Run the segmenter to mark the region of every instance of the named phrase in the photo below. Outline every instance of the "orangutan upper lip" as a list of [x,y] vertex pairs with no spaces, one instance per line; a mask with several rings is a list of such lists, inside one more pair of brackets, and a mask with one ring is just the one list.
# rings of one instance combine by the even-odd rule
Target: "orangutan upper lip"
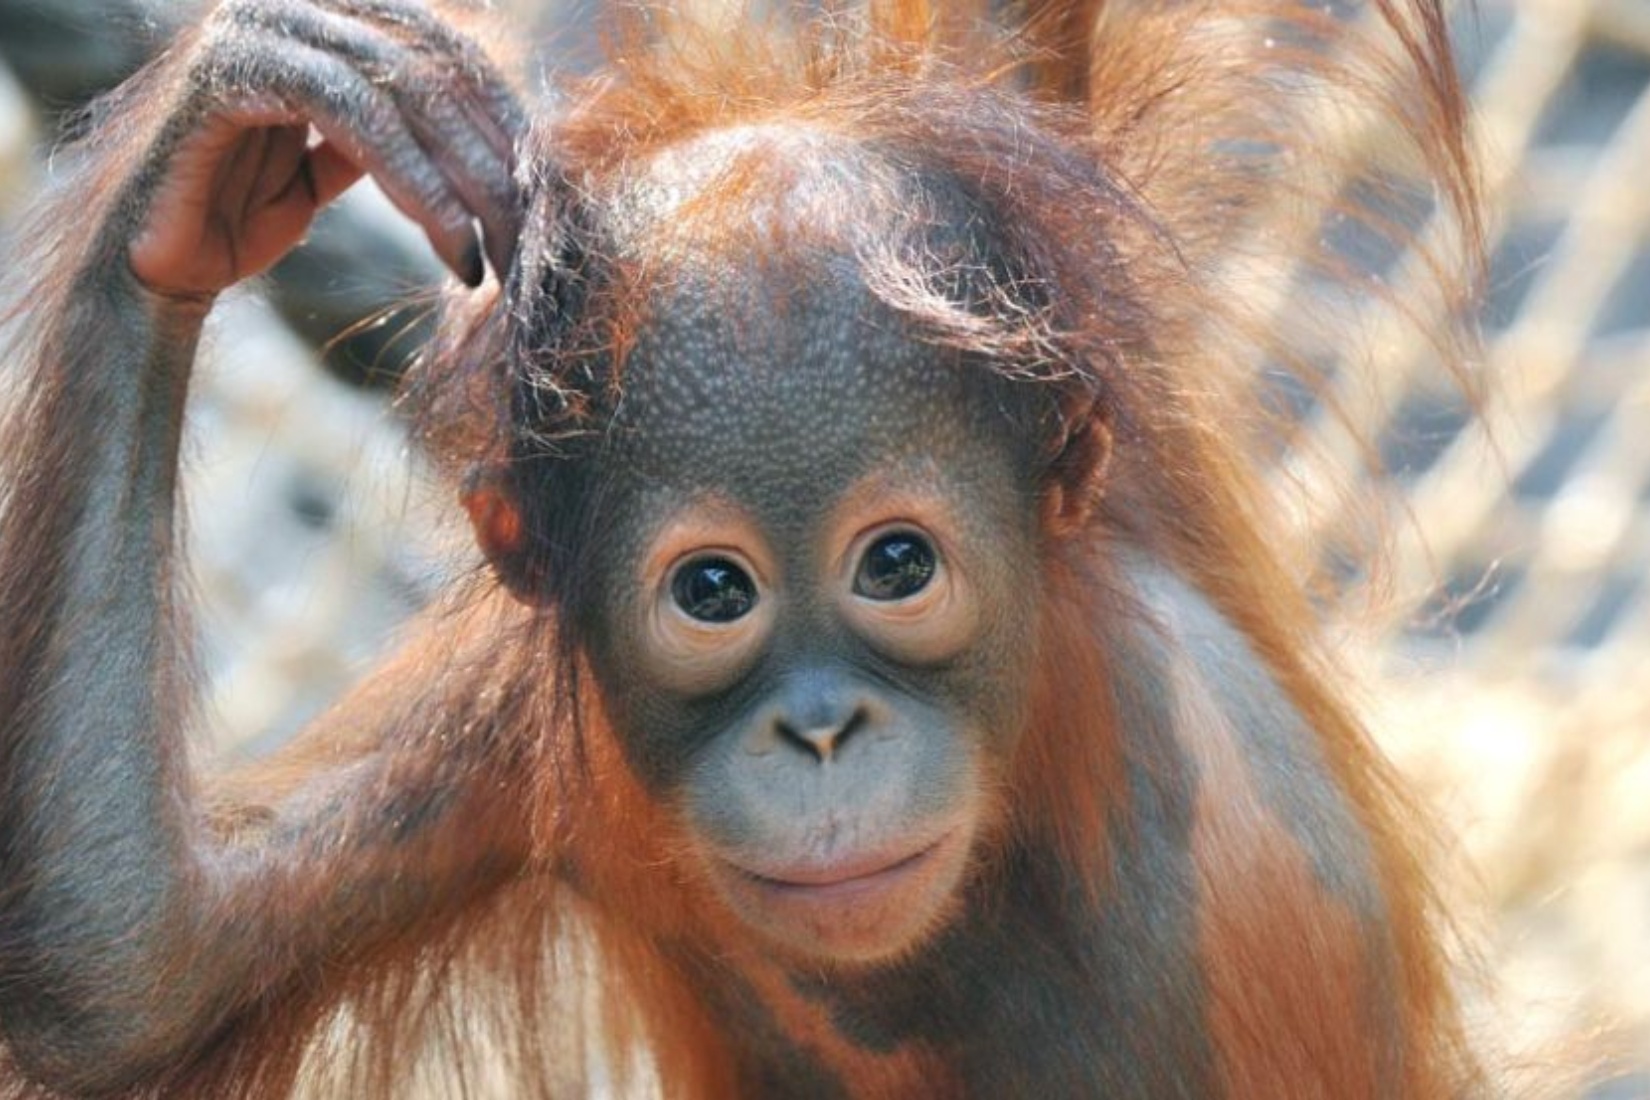
[[945,838],[941,837],[919,849],[891,859],[881,854],[845,860],[838,863],[814,866],[802,865],[758,871],[743,867],[737,868],[760,884],[782,888],[816,888],[840,886],[871,879],[902,870],[918,862],[935,850]]

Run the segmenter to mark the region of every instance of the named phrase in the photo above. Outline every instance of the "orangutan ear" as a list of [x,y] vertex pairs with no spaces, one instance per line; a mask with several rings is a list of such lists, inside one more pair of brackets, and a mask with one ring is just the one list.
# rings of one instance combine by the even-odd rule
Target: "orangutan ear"
[[1101,415],[1091,415],[1073,430],[1050,469],[1042,501],[1042,521],[1044,530],[1057,538],[1075,537],[1085,531],[1104,495],[1110,470],[1113,447],[1113,434]]
[[478,544],[504,584],[520,598],[527,599],[531,594],[527,531],[523,515],[501,471],[485,467],[472,471],[460,492],[460,501],[469,517]]

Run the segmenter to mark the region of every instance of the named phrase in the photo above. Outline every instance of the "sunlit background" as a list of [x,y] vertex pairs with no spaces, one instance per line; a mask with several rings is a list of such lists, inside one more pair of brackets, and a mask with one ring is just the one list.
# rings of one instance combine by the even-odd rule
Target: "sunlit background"
[[[1458,12],[1458,40],[1477,104],[1493,230],[1485,401],[1475,413],[1417,346],[1382,346],[1381,386],[1337,394],[1381,453],[1405,510],[1394,528],[1390,627],[1380,628],[1371,710],[1390,751],[1445,815],[1475,876],[1460,891],[1497,992],[1484,1009],[1511,1049],[1609,1061],[1599,1098],[1650,1098],[1650,481],[1650,0],[1481,0],[1476,12]],[[364,188],[270,284],[267,296],[244,295],[219,313],[193,408],[189,477],[195,578],[204,601],[202,644],[222,746],[252,753],[277,742],[344,687],[435,589],[463,541],[449,506],[421,478],[380,382],[416,339],[417,309],[390,315],[325,348],[329,370],[316,369],[317,346],[436,277],[419,239]],[[36,187],[61,113],[141,61],[193,5],[165,0],[0,0],[0,221],[8,222]],[[591,38],[583,4],[514,0],[523,21],[547,35],[541,65],[577,64]],[[1308,421],[1313,461],[1291,459],[1279,474],[1310,483],[1357,457],[1337,425]]]

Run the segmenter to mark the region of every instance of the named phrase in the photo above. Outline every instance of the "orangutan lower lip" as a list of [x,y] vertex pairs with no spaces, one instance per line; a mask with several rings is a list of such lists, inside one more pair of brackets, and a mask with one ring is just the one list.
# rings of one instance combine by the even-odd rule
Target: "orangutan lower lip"
[[927,860],[940,846],[946,838],[942,836],[919,850],[890,860],[880,856],[846,861],[833,865],[817,867],[797,867],[765,872],[760,872],[740,867],[741,873],[760,886],[794,895],[817,896],[873,890],[891,883]]
[[967,868],[972,822],[962,821],[932,840],[918,840],[918,848],[878,846],[831,860],[758,860],[755,867],[717,858],[712,871],[725,899],[755,927],[770,934],[780,945],[811,957],[863,962],[886,958],[915,942],[937,923]]

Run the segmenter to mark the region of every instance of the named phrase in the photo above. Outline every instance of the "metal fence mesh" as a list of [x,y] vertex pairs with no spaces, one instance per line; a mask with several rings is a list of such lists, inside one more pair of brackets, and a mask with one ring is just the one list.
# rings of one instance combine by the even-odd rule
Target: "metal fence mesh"
[[1490,397],[1474,420],[1422,370],[1370,416],[1411,521],[1398,526],[1395,579],[1411,613],[1389,631],[1385,736],[1402,763],[1435,793],[1461,835],[1496,909],[1490,967],[1507,986],[1508,1025],[1532,1042],[1589,1027],[1614,1028],[1626,1060],[1650,1068],[1650,657],[1650,206],[1650,4],[1640,0],[1497,0],[1458,21],[1481,126],[1494,233],[1487,324]]
[[1607,0],[1489,4],[1481,14],[1475,84],[1497,233],[1487,319],[1494,392],[1480,422],[1466,426],[1417,424],[1425,452],[1412,469],[1400,469],[1419,534],[1404,545],[1399,566],[1417,585],[1441,567],[1451,596],[1473,596],[1455,621],[1463,664],[1493,675],[1559,675],[1577,687],[1608,689],[1650,654],[1650,591],[1641,581],[1650,553],[1650,354],[1650,94],[1650,5]]

